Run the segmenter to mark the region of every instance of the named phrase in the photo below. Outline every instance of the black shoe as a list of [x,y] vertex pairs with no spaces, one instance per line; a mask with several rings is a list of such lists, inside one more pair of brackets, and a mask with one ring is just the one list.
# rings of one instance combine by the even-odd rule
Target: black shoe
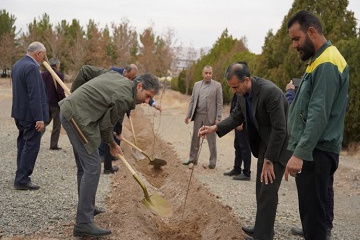
[[17,190],[37,190],[41,187],[37,185],[36,185],[31,182],[26,183],[28,184],[22,185],[14,184],[14,188]]
[[250,181],[251,179],[251,177],[246,175],[242,173],[233,177],[233,180]]
[[189,160],[186,162],[181,163],[184,165],[188,165],[192,163],[195,165],[197,165],[197,162]]
[[105,213],[107,211],[105,209],[98,207],[95,206],[94,211],[94,216],[95,216],[99,214]]
[[112,174],[118,171],[120,169],[116,166],[112,166],[112,168],[110,169],[104,169],[104,174]]
[[252,237],[245,237],[244,240],[254,240],[254,238]]
[[73,236],[75,237],[92,236],[102,236],[111,234],[111,231],[109,230],[97,227],[94,223],[86,223],[84,224],[79,224],[75,225],[73,232]]
[[326,240],[331,240],[331,239],[332,233],[331,235],[331,230],[332,229],[328,228],[326,230]]
[[247,235],[252,236],[254,235],[254,227],[250,226],[243,226],[242,229]]
[[298,227],[292,227],[290,230],[292,235],[300,236],[304,236],[303,231],[303,229]]
[[215,169],[216,165],[214,164],[209,164],[208,167],[210,169]]
[[232,176],[241,174],[242,173],[234,169],[232,169],[232,170],[228,172],[224,172],[224,176]]
[[63,148],[57,147],[52,147],[54,148],[50,148],[50,150],[61,150]]

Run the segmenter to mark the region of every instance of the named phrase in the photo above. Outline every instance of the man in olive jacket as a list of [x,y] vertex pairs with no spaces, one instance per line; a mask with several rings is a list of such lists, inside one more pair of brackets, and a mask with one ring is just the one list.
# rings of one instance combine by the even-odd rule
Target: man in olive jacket
[[265,240],[273,239],[274,233],[274,224],[278,201],[278,192],[287,161],[291,155],[287,150],[287,138],[286,122],[288,103],[282,91],[275,84],[270,81],[256,77],[250,77],[250,73],[246,62],[240,62],[230,65],[227,69],[225,75],[228,85],[237,93],[242,97],[238,97],[238,104],[228,117],[216,125],[210,126],[205,126],[200,129],[199,135],[205,135],[216,131],[219,137],[223,136],[246,121],[246,129],[248,133],[251,150],[254,156],[258,158],[256,182],[256,199],[257,207],[255,223],[255,227],[243,227],[243,230],[249,235],[253,235],[254,239]]
[[112,231],[97,227],[94,223],[94,213],[96,193],[101,171],[101,160],[97,150],[102,138],[110,147],[110,151],[112,155],[122,154],[120,147],[114,140],[113,135],[113,127],[126,112],[135,108],[135,105],[147,102],[158,93],[160,86],[157,78],[150,74],[141,75],[133,81],[130,81],[113,70],[102,74],[85,83],[79,87],[69,96],[65,99],[59,102],[61,112],[60,117],[62,124],[66,131],[74,149],[75,158],[78,170],[78,204],[76,221],[76,225],[73,232],[73,236],[97,236],[108,235]]

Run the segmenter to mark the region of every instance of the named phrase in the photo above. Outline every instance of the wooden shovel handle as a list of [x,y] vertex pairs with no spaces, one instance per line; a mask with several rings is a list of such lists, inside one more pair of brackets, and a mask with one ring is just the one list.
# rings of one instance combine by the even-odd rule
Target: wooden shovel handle
[[53,78],[54,79],[55,79],[57,83],[61,86],[68,95],[70,95],[70,93],[71,93],[69,89],[65,84],[58,76],[48,63],[45,61],[43,61],[43,64],[48,71],[49,71]]
[[135,133],[133,125],[131,116],[130,114],[129,118],[132,131],[133,136],[134,140],[136,146],[137,144],[137,140],[135,134]]
[[142,150],[132,143],[124,138],[121,139],[131,146],[137,150],[142,153],[144,153]]
[[126,160],[121,154],[117,154],[116,157],[121,159],[123,163],[128,169],[131,173],[133,175],[135,175],[136,174],[132,167],[130,165]]

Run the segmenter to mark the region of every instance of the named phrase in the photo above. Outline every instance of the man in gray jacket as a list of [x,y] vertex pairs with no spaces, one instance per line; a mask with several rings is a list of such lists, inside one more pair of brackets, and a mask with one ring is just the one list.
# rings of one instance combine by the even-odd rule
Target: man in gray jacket
[[74,148],[75,158],[78,170],[78,204],[76,221],[76,225],[74,228],[73,235],[78,237],[85,236],[101,236],[111,234],[110,230],[99,228],[94,223],[94,213],[96,193],[101,171],[101,160],[97,150],[102,138],[110,147],[110,153],[115,156],[122,153],[118,144],[114,141],[113,134],[113,127],[126,112],[135,108],[135,104],[147,103],[158,93],[160,86],[157,78],[150,74],[141,75],[133,81],[130,81],[113,70],[102,74],[87,82],[82,85],[68,97],[59,103],[61,111],[60,118],[63,125]]
[[[189,160],[183,163],[185,165],[189,165],[190,163],[197,164],[197,159],[196,158],[199,147],[199,143],[200,139],[197,135],[199,128],[204,125],[211,125],[220,121],[222,116],[223,103],[222,92],[222,88],[220,83],[212,79],[212,66],[204,66],[202,74],[204,79],[195,83],[194,86],[185,121],[187,125],[190,121],[194,121],[193,132]],[[217,159],[216,136],[215,134],[210,134],[207,139],[210,152],[209,166],[210,170],[215,168]]]

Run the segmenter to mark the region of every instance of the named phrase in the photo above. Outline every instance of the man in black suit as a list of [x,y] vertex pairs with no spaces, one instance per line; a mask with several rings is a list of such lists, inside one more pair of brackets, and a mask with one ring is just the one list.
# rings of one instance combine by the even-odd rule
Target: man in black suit
[[13,102],[11,115],[14,119],[19,132],[17,140],[17,169],[14,184],[14,188],[18,190],[36,190],[40,187],[32,183],[30,177],[33,171],[39,150],[42,133],[45,129],[45,122],[47,122],[49,117],[49,113],[45,88],[39,69],[39,63],[43,62],[46,55],[46,50],[43,44],[39,42],[33,42],[28,46],[27,55],[15,63],[11,72],[12,82]]
[[250,77],[250,73],[246,62],[240,62],[230,65],[227,69],[225,75],[228,84],[234,91],[240,95],[236,108],[231,112],[230,116],[216,125],[202,127],[199,131],[199,135],[204,136],[215,131],[220,138],[246,121],[246,128],[248,132],[250,146],[253,154],[258,160],[256,182],[256,199],[257,207],[255,225],[256,226],[242,229],[249,235],[251,235],[255,238],[245,238],[252,239],[266,240],[273,239],[274,233],[274,224],[278,200],[278,192],[287,161],[289,159],[290,153],[286,150],[288,141],[286,126],[288,103],[282,91],[273,82],[257,77]]

